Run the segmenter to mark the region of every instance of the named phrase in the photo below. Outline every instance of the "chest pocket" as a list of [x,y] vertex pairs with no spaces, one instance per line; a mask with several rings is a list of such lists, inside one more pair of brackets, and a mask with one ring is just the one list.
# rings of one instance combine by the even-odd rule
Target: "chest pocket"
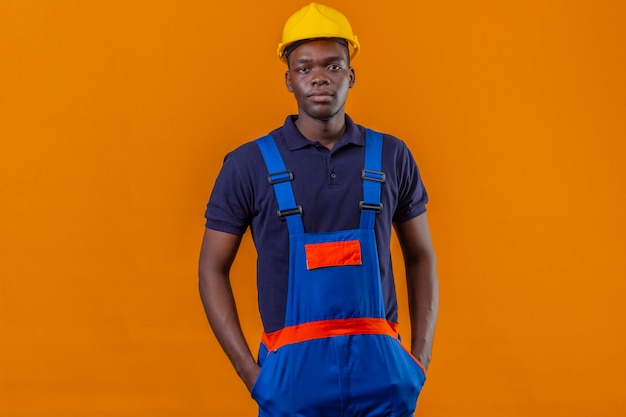
[[362,265],[361,246],[359,240],[351,240],[349,241],[328,242],[322,243],[306,244],[305,247],[307,270],[311,270],[320,268],[340,266],[358,265]]

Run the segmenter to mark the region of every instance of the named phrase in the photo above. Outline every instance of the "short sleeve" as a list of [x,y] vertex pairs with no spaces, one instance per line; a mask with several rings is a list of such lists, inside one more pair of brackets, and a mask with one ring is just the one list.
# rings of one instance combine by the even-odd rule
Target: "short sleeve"
[[205,213],[206,227],[212,229],[228,233],[240,235],[244,234],[250,222],[253,212],[252,184],[245,179],[245,174],[241,170],[243,161],[240,154],[234,152],[226,155],[222,168],[215,182]]
[[419,169],[408,147],[402,141],[400,152],[396,160],[397,168],[399,173],[398,198],[398,202],[395,214],[393,220],[396,222],[403,222],[409,220],[422,214],[426,211],[426,205],[428,201],[428,196],[420,174]]

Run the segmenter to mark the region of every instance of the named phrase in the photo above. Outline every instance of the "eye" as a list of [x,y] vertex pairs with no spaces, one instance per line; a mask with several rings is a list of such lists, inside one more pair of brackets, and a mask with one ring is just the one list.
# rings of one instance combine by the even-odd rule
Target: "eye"
[[303,66],[301,67],[297,67],[295,70],[296,72],[304,74],[308,73],[310,70],[310,68]]
[[340,65],[336,64],[332,64],[328,66],[328,69],[331,71],[340,71],[343,67]]

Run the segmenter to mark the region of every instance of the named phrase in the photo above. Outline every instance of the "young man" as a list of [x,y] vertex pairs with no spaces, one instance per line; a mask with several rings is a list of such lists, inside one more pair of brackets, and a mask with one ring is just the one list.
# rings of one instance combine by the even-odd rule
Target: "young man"
[[[435,261],[425,210],[427,196],[415,162],[403,141],[358,126],[343,112],[348,93],[355,83],[355,72],[349,63],[358,53],[360,46],[346,18],[334,9],[313,3],[296,12],[286,23],[278,55],[289,66],[285,76],[287,89],[295,95],[299,114],[287,117],[285,124],[268,135],[227,154],[206,210],[206,229],[200,257],[200,293],[211,327],[231,362],[259,405],[259,416],[412,416],[430,358],[438,305],[438,291]],[[240,326],[228,274],[242,236],[249,226],[258,252],[257,279],[260,312],[265,330],[257,362],[251,353]],[[411,353],[403,349],[397,333],[397,304],[391,264],[390,243],[392,224],[399,239],[405,261],[411,323]]]

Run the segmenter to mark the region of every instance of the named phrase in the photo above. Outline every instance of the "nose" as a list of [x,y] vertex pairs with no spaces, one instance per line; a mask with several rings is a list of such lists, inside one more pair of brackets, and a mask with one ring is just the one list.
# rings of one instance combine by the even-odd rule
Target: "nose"
[[319,67],[316,67],[312,69],[311,74],[311,84],[315,86],[324,85],[328,84],[329,80],[327,75],[323,68]]

